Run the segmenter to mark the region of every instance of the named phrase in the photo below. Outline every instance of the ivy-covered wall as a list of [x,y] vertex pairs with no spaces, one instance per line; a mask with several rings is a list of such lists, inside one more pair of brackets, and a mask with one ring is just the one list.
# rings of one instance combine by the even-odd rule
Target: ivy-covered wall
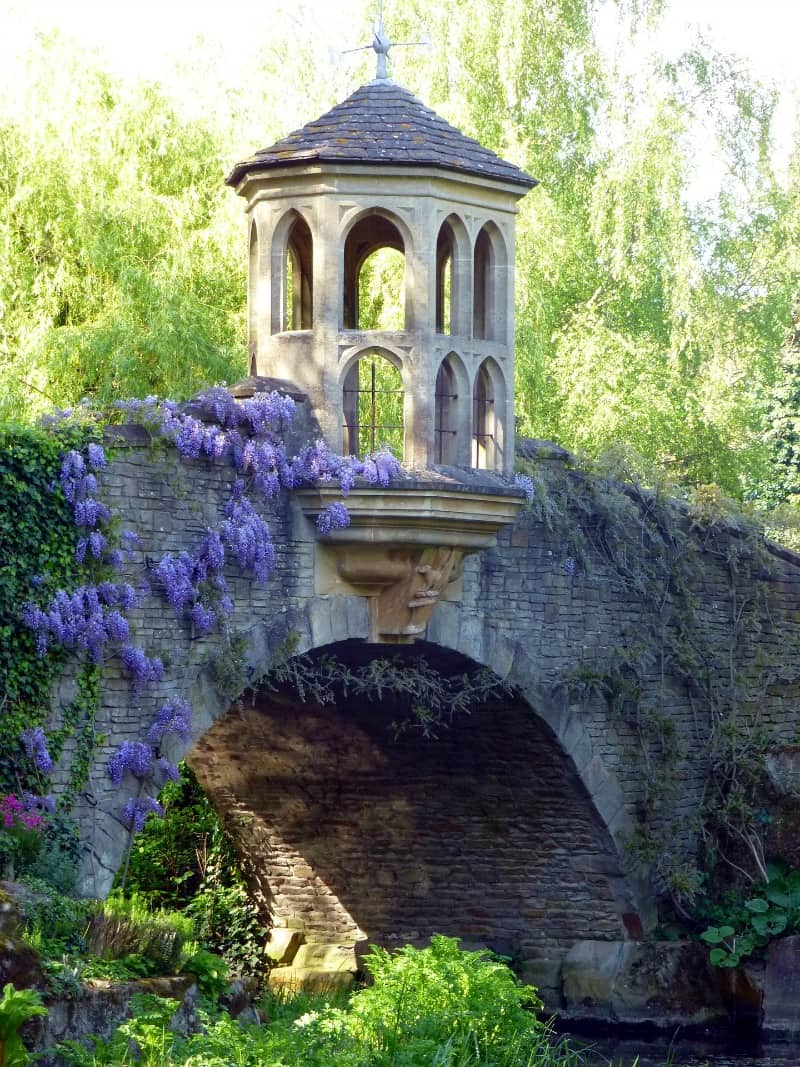
[[[495,548],[466,559],[461,597],[440,603],[425,635],[424,655],[443,671],[456,653],[474,667],[487,667],[534,717],[564,769],[555,790],[572,789],[597,854],[605,857],[603,900],[610,910],[594,937],[638,937],[653,926],[659,894],[687,908],[710,865],[736,864],[757,871],[769,849],[781,799],[765,768],[770,748],[790,754],[798,732],[800,573],[797,556],[771,546],[745,521],[725,513],[723,502],[707,492],[682,505],[599,474],[585,475],[540,451],[527,454],[533,502]],[[314,594],[315,530],[288,494],[259,496],[252,514],[268,521],[275,550],[274,568],[266,580],[239,535],[255,518],[223,530],[219,521],[239,498],[238,471],[227,458],[184,447],[182,456],[139,428],[107,437],[109,457],[95,472],[97,495],[114,519],[103,527],[109,543],[131,533],[116,581],[138,591],[125,613],[126,640],[109,638],[101,664],[86,668],[65,650],[43,660],[43,687],[57,674],[47,715],[41,721],[56,764],[50,781],[57,795],[72,791],[80,840],[82,889],[88,893],[105,894],[163,775],[227,715],[226,756],[230,762],[229,805],[241,815],[243,801],[234,788],[237,763],[254,745],[247,715],[237,720],[237,699],[278,664],[286,685],[305,677],[290,668],[304,653],[367,637],[368,615],[365,599]],[[548,906],[531,868],[529,901],[530,941],[549,923]],[[509,772],[523,799],[533,794],[518,752],[531,750],[521,733],[518,747],[509,736]],[[548,822],[549,845],[566,853],[575,850],[576,819]],[[46,582],[77,581],[67,540]],[[49,592],[34,585],[38,562],[14,596],[47,605]],[[175,595],[183,552],[194,569],[189,600]],[[42,514],[66,506],[57,493],[46,490]],[[225,796],[224,760],[215,761],[216,796]],[[420,903],[415,929],[424,934],[433,917]],[[19,662],[34,663],[35,644],[31,635]],[[9,742],[19,747],[19,721],[9,722]],[[229,553],[217,567],[215,535]],[[208,624],[208,611],[224,614],[224,625]],[[578,894],[565,869],[563,893]],[[49,543],[41,527],[30,534],[37,543]],[[42,690],[31,697],[31,709],[42,704]],[[491,732],[491,715],[475,719]],[[302,759],[293,770],[302,788]],[[64,526],[56,514],[41,523]],[[56,451],[49,476],[58,478]],[[564,931],[561,949],[577,932]]]

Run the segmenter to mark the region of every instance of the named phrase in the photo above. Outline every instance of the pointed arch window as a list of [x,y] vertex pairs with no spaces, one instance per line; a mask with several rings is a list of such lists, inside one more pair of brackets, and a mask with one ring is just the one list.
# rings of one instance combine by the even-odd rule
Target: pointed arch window
[[508,333],[508,268],[506,248],[500,231],[494,223],[490,222],[482,227],[475,242],[473,258],[473,338],[505,343]]
[[445,221],[441,226],[437,240],[436,259],[436,333],[450,335],[453,331],[452,299],[453,295],[453,280],[455,249],[455,236],[449,223]]
[[342,313],[342,327],[348,330],[404,330],[406,325],[405,244],[398,227],[384,215],[373,212],[363,217],[350,229],[345,241]]
[[452,360],[449,356],[441,364],[438,371],[435,386],[434,462],[443,465],[451,465],[458,463],[458,444],[459,428],[458,424],[459,402],[458,383]]
[[505,396],[503,377],[499,367],[493,359],[487,359],[481,365],[476,376],[473,389],[472,448],[472,466],[481,469],[495,470],[502,468],[503,450],[503,432],[502,415]]
[[281,331],[292,331],[312,329],[313,323],[313,241],[310,229],[305,219],[298,215],[292,224],[288,233],[283,268],[283,276],[281,318]]
[[350,368],[344,380],[343,393],[343,445],[345,454],[363,456],[388,447],[397,458],[402,458],[404,441],[404,392],[402,378],[398,367],[378,350],[371,350],[359,358]]
[[491,339],[490,327],[493,313],[493,289],[492,284],[494,263],[493,251],[491,241],[485,228],[480,231],[476,241],[474,255],[473,288],[473,336],[477,339]]
[[260,284],[259,242],[256,221],[252,220],[250,228],[248,278],[248,374],[253,375],[257,374],[259,300]]

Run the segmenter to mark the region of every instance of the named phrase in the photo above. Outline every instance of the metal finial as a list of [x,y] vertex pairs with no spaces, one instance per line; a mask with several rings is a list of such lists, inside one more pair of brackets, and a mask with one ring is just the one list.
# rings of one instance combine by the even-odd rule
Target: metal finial
[[388,55],[389,51],[393,45],[386,33],[383,20],[383,5],[382,0],[380,0],[379,5],[378,20],[376,28],[374,29],[372,47],[376,54],[377,59],[376,80],[382,80],[388,79],[387,65]]
[[370,49],[374,50],[377,58],[376,73],[376,80],[389,80],[387,61],[390,49],[395,47],[430,46],[429,38],[415,42],[395,42],[390,40],[384,26],[383,13],[383,0],[379,0],[378,17],[373,33],[373,39],[371,44],[358,48],[346,50],[343,54]]

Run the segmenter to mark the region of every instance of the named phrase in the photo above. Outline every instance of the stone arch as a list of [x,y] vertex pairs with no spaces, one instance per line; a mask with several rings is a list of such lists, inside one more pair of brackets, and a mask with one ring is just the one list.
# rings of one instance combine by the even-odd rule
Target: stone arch
[[395,213],[376,207],[358,212],[348,220],[341,233],[343,263],[342,272],[342,286],[341,325],[344,330],[354,330],[359,328],[359,280],[362,267],[368,258],[382,248],[389,248],[401,253],[404,258],[403,298],[404,302],[404,328],[408,327],[409,309],[408,260],[412,249],[411,234],[404,222]]
[[[404,438],[408,421],[405,408],[409,393],[403,359],[398,353],[384,346],[365,346],[356,351],[345,361],[340,375],[343,445],[344,454],[359,455],[374,451],[384,443],[390,443],[393,452],[401,458],[405,447]],[[396,375],[391,372],[380,374],[376,383],[376,363],[369,359],[374,356],[378,357],[392,368]],[[362,375],[368,361],[371,374],[367,382]],[[376,434],[378,427],[385,432],[385,439]]]
[[313,237],[309,224],[303,215],[295,209],[290,209],[279,221],[273,232],[271,255],[271,332],[310,330],[313,325]]
[[505,451],[505,421],[507,394],[505,378],[502,369],[496,361],[490,357],[480,364],[474,379],[472,393],[472,466],[479,469],[502,470]]
[[[647,890],[625,869],[621,860],[623,835],[630,829],[619,783],[604,765],[583,722],[580,708],[543,687],[523,641],[508,638],[476,617],[464,615],[461,605],[442,601],[429,625],[423,653],[459,657],[488,669],[515,689],[526,709],[525,715],[538,722],[536,738],[546,738],[549,753],[566,767],[581,797],[586,818],[594,819],[597,840],[606,835],[610,847],[593,848],[584,871],[588,886],[603,881],[605,935],[612,937],[611,920],[627,924],[631,916],[649,921]],[[242,662],[243,678],[258,679],[283,657],[289,633],[295,655],[353,643],[372,656],[377,650],[363,643],[370,623],[366,598],[348,596],[310,597],[301,615],[285,617],[283,622],[253,616],[249,629],[239,634],[243,643]],[[120,827],[119,812],[128,795],[134,795],[138,784],[127,781],[121,793],[109,789],[81,814],[81,822],[91,841],[83,870],[82,888],[87,894],[102,896],[109,891],[114,872],[123,860],[128,834]],[[173,742],[167,754],[177,761],[199,744],[214,744],[214,725],[227,717],[232,705],[213,683],[201,660],[185,674],[173,695],[186,697],[196,709],[189,743]],[[240,741],[247,737],[239,720],[236,731]],[[229,791],[229,801],[237,811],[234,794]],[[534,738],[528,730],[529,752]],[[97,784],[105,777],[101,767]],[[260,887],[266,900],[268,887]],[[614,937],[625,936],[619,929]]]
[[469,445],[467,428],[470,424],[470,394],[468,373],[461,358],[454,352],[450,352],[439,365],[434,386],[435,409],[434,432],[434,463],[444,465],[464,465],[468,463],[467,450]]
[[509,268],[507,247],[498,225],[490,221],[481,228],[475,240],[473,258],[473,335],[475,339],[493,341],[505,344],[507,336],[508,292],[508,276]]
[[437,239],[436,256],[435,326],[437,334],[469,336],[468,315],[471,268],[471,252],[469,238],[464,222],[457,214],[451,213],[441,224]]
[[[246,812],[247,830],[238,843],[250,857],[255,889],[279,926],[305,921],[310,940],[407,940],[440,932],[519,950],[527,961],[563,955],[576,940],[621,940],[636,908],[612,833],[575,758],[588,741],[577,734],[574,721],[556,723],[561,710],[546,702],[544,715],[525,693],[482,710],[477,706],[432,742],[393,740],[386,730],[394,710],[390,705],[298,705],[279,693],[244,714],[225,714],[188,754],[191,766],[216,805],[235,818]],[[353,639],[331,611],[319,634],[335,639],[311,647],[315,652],[370,657],[375,651]],[[518,654],[490,637],[481,652],[507,671],[508,683],[519,677]],[[418,648],[430,662],[450,663],[454,671],[481,663],[436,643]],[[244,732],[248,737],[249,758],[240,743]]]

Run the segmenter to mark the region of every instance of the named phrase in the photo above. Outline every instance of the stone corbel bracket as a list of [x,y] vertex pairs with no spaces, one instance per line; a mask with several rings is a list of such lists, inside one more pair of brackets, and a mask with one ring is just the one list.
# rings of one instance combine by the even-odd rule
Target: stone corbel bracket
[[[371,643],[410,643],[423,634],[439,600],[446,595],[448,587],[459,580],[463,556],[495,546],[500,528],[513,523],[525,500],[522,492],[493,478],[491,484],[468,485],[447,478],[432,482],[404,480],[385,489],[369,485],[353,487],[345,501],[351,519],[349,527],[317,535],[315,570],[315,593],[323,595],[357,595],[369,598]],[[295,495],[306,518],[314,524],[320,511],[330,504],[343,499],[337,485],[321,486],[298,491]]]

